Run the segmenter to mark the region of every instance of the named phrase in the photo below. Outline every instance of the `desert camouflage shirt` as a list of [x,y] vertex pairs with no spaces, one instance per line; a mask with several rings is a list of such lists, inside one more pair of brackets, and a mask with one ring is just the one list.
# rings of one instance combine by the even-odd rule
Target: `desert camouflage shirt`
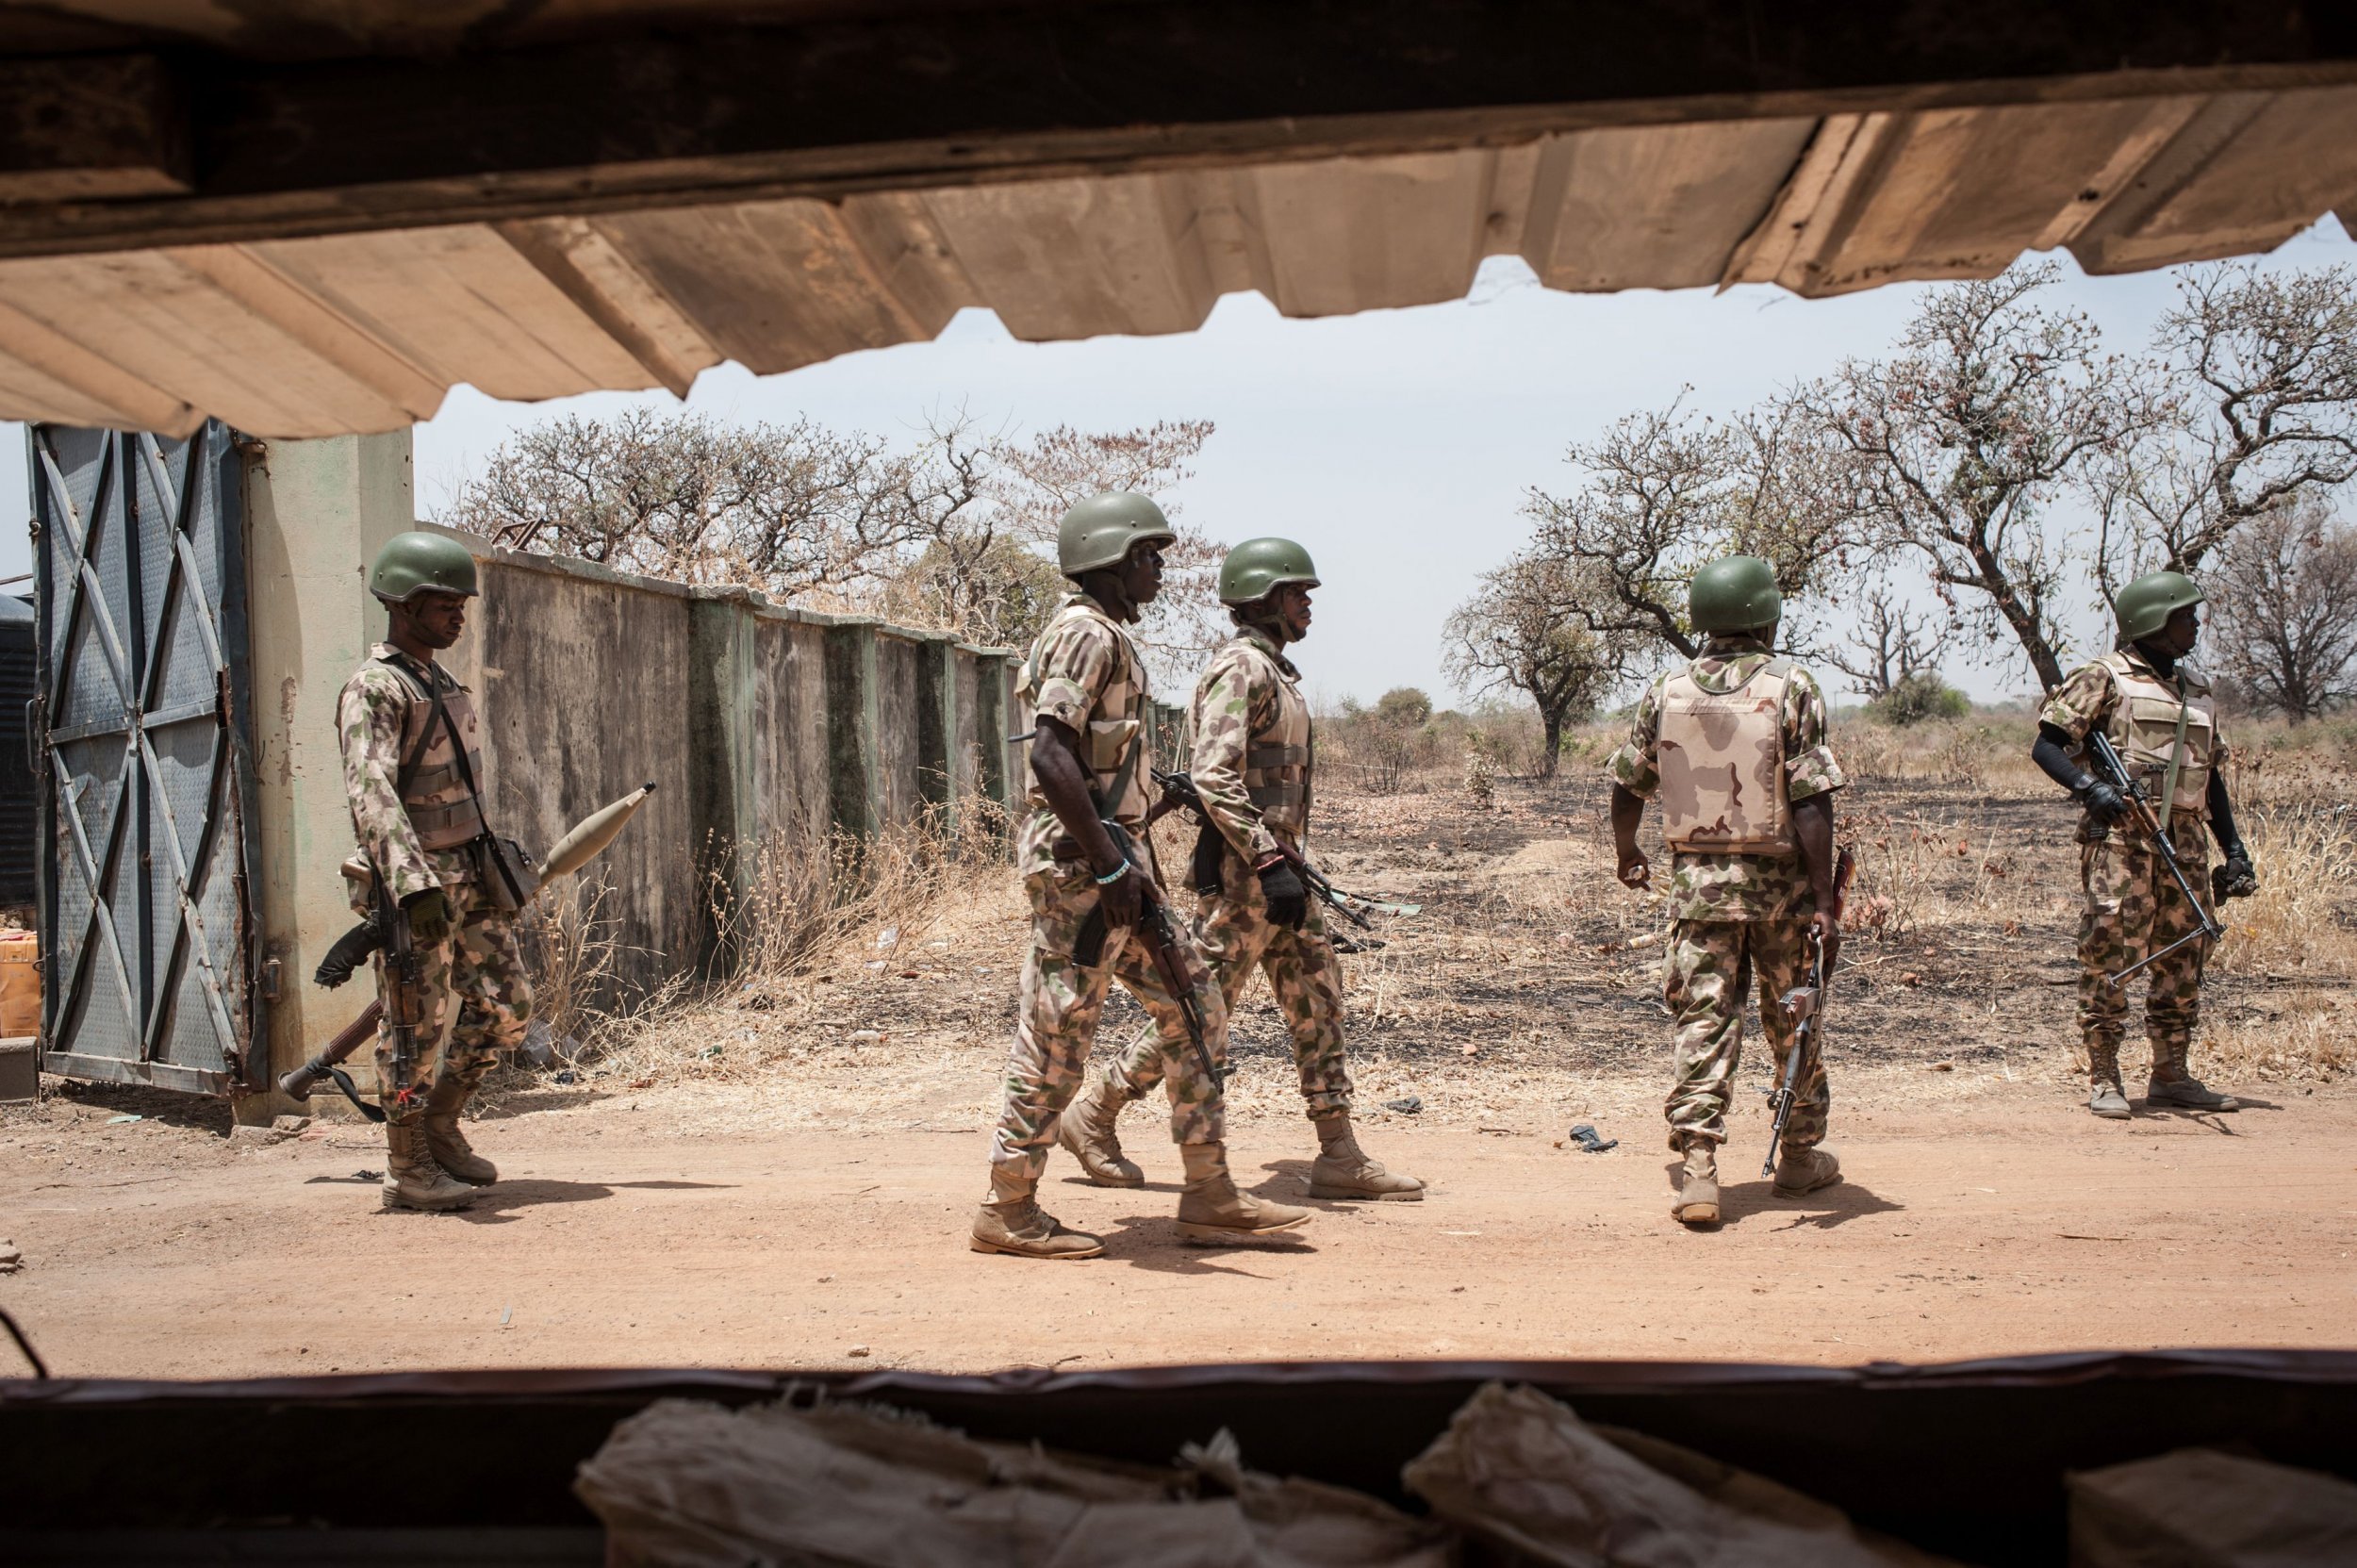
[[[1801,856],[1675,852],[1669,893],[1672,918],[1687,920],[1803,919],[1816,913],[1807,872]],[[1828,715],[1821,690],[1807,672],[1795,666],[1787,682],[1781,717],[1788,800],[1795,803],[1843,787],[1847,782],[1828,744]],[[1665,674],[1653,682],[1637,705],[1626,740],[1607,760],[1605,770],[1614,782],[1640,798],[1652,800],[1659,786],[1656,754]],[[1742,684],[1774,654],[1765,644],[1754,637],[1713,636],[1691,665],[1694,680],[1707,692],[1725,692]]]
[[[1145,662],[1126,630],[1087,595],[1073,592],[1061,602],[1026,660],[1027,684],[1018,694],[1030,728],[1052,718],[1076,734],[1096,791],[1107,795],[1128,760],[1128,750],[1108,728],[1149,708]],[[1065,831],[1033,776],[1029,777],[1027,798],[1031,810],[1017,836],[1014,861],[1021,876],[1054,872],[1051,845]],[[1108,801],[1108,817],[1133,829],[1142,823],[1150,800],[1152,760],[1147,727],[1141,723],[1126,744],[1140,749],[1120,800]]]
[[[2084,744],[2090,731],[2110,725],[2120,694],[2111,669],[2100,658],[2082,665],[2066,677],[2038,713],[2038,721],[2063,732],[2075,746]],[[2206,696],[2211,690],[2210,683],[2181,660],[2176,667],[2179,688],[2189,697]],[[2143,674],[2167,685],[2144,653],[2132,643],[2118,650]],[[2213,731],[2212,753],[2221,767],[2230,755],[2221,725]]]
[[[357,842],[365,858],[387,873],[394,901],[437,886],[454,886],[473,878],[472,859],[465,848],[430,851],[423,849],[398,790],[404,729],[412,699],[410,690],[382,660],[404,657],[388,642],[372,646],[369,660],[347,681],[338,697],[338,722],[343,772]],[[463,688],[437,666],[447,690]]]
[[1248,794],[1244,759],[1253,740],[1266,738],[1281,723],[1280,705],[1286,698],[1306,712],[1298,692],[1299,671],[1284,655],[1280,645],[1261,629],[1246,626],[1215,652],[1196,688],[1191,718],[1193,735],[1191,776],[1217,829],[1248,865],[1258,865],[1278,851],[1277,838]]

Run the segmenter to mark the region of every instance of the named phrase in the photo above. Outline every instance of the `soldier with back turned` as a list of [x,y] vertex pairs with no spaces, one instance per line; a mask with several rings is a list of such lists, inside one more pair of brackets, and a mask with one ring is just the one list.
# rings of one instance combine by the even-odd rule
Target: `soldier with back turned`
[[[1689,586],[1689,619],[1707,640],[1697,657],[1654,681],[1637,706],[1626,741],[1607,761],[1619,881],[1634,889],[1650,885],[1651,866],[1636,842],[1645,802],[1658,798],[1673,860],[1665,998],[1674,1019],[1674,1083],[1665,1106],[1671,1149],[1683,1157],[1671,1213],[1688,1227],[1715,1224],[1722,1216],[1716,1153],[1728,1135],[1725,1115],[1739,1059],[1745,991],[1756,976],[1763,1026],[1780,1077],[1796,1032],[1780,1000],[1810,971],[1812,945],[1821,944],[1829,975],[1841,941],[1836,912],[1833,795],[1847,783],[1827,742],[1827,710],[1821,689],[1806,670],[1772,651],[1783,604],[1770,562],[1739,554],[1706,564]],[[1823,1147],[1831,1097],[1821,1057],[1805,1062],[1774,1166],[1774,1195],[1797,1197],[1841,1180],[1838,1161]]]

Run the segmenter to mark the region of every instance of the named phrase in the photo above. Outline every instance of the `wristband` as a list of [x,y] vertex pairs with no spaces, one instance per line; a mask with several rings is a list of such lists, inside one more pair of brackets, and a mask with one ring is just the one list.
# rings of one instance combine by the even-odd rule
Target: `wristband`
[[1133,868],[1132,863],[1126,859],[1112,872],[1102,876],[1095,876],[1093,879],[1099,887],[1109,886],[1129,874]]

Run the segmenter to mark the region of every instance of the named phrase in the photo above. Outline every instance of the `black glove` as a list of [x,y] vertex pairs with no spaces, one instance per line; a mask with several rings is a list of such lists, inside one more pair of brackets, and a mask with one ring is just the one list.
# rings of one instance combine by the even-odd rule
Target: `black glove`
[[2098,824],[2107,829],[2129,813],[2129,804],[2117,788],[2103,780],[2090,777],[2071,793],[2073,797]]
[[2212,869],[2214,902],[2221,902],[2232,898],[2249,897],[2255,894],[2259,885],[2254,867],[2246,851],[2238,845],[2229,850],[2225,861]]
[[1308,890],[1289,861],[1279,859],[1260,869],[1258,874],[1267,905],[1268,917],[1277,924],[1291,928],[1300,928],[1308,916]]

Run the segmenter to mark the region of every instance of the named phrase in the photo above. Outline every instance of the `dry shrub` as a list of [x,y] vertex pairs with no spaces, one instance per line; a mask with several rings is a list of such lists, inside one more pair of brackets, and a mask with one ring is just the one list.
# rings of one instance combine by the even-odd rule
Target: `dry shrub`
[[2332,1080],[2357,1069],[2357,1000],[2341,994],[2311,991],[2285,994],[2274,1009],[2225,1027],[2206,1029],[2192,1063],[2198,1074],[2207,1073],[2214,1081]]
[[[935,806],[866,840],[840,833],[823,837],[785,832],[714,858],[707,879],[709,917],[725,975],[701,981],[684,978],[597,1033],[590,1052],[591,1077],[646,1087],[669,1080],[732,1078],[772,1065],[795,1047],[799,1030],[827,1006],[810,982],[822,975],[855,974],[879,962],[898,968],[948,913],[975,902],[981,884],[1006,875],[1005,815],[987,802],[965,800],[953,819]],[[776,1032],[743,1028],[747,1014],[782,1025]]]
[[2215,962],[2226,972],[2357,974],[2357,931],[2349,923],[2357,898],[2357,831],[2344,806],[2324,810],[2269,810],[2251,813],[2244,837],[2260,877],[2260,891],[2250,899],[2228,902],[2219,913],[2230,929]]

